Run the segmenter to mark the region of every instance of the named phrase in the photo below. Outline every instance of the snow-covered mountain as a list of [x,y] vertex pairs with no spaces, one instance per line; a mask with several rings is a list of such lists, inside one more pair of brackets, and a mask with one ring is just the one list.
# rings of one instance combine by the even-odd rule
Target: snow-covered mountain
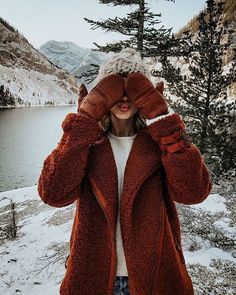
[[[15,294],[30,295],[58,295],[60,283],[66,271],[64,263],[69,252],[69,240],[74,216],[75,204],[61,208],[54,208],[44,204],[39,198],[36,185],[0,193],[0,253],[1,267],[0,294],[9,295]],[[193,282],[196,295],[229,295],[236,294],[235,275],[236,256],[233,248],[236,231],[232,206],[233,200],[229,204],[229,197],[224,197],[218,194],[211,194],[205,201],[200,204],[189,206],[177,204],[180,217],[182,232],[182,243],[186,264]]]
[[[63,41],[57,41],[51,40],[41,46],[39,50],[53,63],[58,66],[66,70],[74,76],[79,76],[81,73],[86,72],[91,68],[90,64],[100,65],[108,58],[113,54],[111,53],[107,54],[103,52],[93,51],[92,49],[80,47],[75,44],[71,42]],[[85,81],[82,79],[78,79],[79,84]]]
[[60,67],[66,70],[71,73],[75,73],[76,70],[83,60],[83,59],[91,50],[87,48],[80,47],[73,43],[72,42],[62,41],[61,42],[53,40],[50,40],[40,47],[39,49],[51,62]]
[[52,63],[40,52],[31,45],[26,38],[4,20],[0,18],[0,107],[5,107],[12,106],[16,107],[65,104],[76,104],[77,102],[78,87],[76,79],[73,77],[66,71],[58,67]]

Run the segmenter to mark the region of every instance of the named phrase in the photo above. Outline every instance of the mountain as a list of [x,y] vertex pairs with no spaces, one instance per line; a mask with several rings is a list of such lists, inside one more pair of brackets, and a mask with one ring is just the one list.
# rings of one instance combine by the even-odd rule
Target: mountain
[[[60,67],[66,70],[74,76],[79,76],[81,73],[86,72],[91,68],[90,64],[101,65],[108,57],[112,55],[112,53],[107,54],[102,52],[97,51],[93,51],[92,49],[80,47],[75,44],[71,42],[50,40],[44,44],[39,48],[40,52],[44,54],[51,62]],[[78,83],[84,83],[84,79],[77,79]]]
[[8,23],[0,17],[0,107],[14,107],[37,106],[65,104],[76,104],[77,102],[78,87],[76,79],[73,77],[66,71],[55,65],[50,61],[39,51],[30,44],[27,39]]
[[82,62],[84,57],[90,52],[90,49],[77,46],[77,45],[71,42],[63,41],[59,42],[54,40],[50,40],[40,47],[40,52],[44,54],[51,62],[60,67],[68,71],[69,72],[74,74],[78,66]]

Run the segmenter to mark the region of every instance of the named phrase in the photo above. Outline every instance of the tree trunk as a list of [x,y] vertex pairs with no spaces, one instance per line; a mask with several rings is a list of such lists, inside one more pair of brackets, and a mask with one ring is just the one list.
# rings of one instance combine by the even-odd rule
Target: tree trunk
[[139,24],[137,40],[137,48],[141,55],[142,58],[143,56],[143,40],[144,24],[144,18],[145,6],[145,2],[144,0],[140,0],[139,5]]

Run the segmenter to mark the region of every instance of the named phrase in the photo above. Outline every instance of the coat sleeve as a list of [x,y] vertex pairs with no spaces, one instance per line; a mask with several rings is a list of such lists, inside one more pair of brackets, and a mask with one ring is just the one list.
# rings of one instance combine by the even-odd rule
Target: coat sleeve
[[164,170],[164,176],[167,189],[170,196],[176,202],[188,205],[200,203],[205,199],[206,199],[210,192],[212,187],[212,181],[210,177],[209,172],[206,166],[199,150],[191,141],[185,130],[185,125],[178,113],[172,113],[158,120],[153,120],[147,127],[149,133],[154,141],[158,144],[161,151],[162,151],[161,156],[162,163]]
[[101,129],[97,121],[85,115],[81,114],[69,113],[65,118],[62,123],[63,134],[57,146],[46,158],[43,163],[43,167],[39,178],[37,187],[39,195],[43,202],[54,207],[61,207],[66,206],[74,202],[78,197],[81,182],[85,173],[90,146],[94,143],[99,136]]

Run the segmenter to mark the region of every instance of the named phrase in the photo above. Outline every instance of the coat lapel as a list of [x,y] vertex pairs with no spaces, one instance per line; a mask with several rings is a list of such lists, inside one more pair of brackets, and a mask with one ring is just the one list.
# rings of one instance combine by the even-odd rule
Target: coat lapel
[[[114,230],[116,229],[116,226],[118,214],[118,178],[115,160],[110,142],[105,133],[104,133],[102,138],[92,146],[89,157],[87,173],[91,183],[92,189],[99,199],[102,206]],[[145,180],[161,165],[160,152],[156,145],[152,140],[146,129],[142,129],[135,138],[128,158],[126,164],[124,175],[123,191],[121,196],[120,205],[121,215],[128,205],[132,207],[137,192]]]
[[118,212],[118,181],[116,165],[112,150],[110,144],[109,139],[104,135],[101,139],[92,146],[90,151],[87,170],[88,176],[90,180],[91,186],[95,194],[107,216],[112,227],[115,231]]
[[124,174],[124,178],[123,191],[121,197],[121,202],[120,206],[121,214],[124,212],[128,204],[131,209],[135,198],[136,194],[144,182],[161,164],[160,152],[158,146],[153,141],[148,133],[146,129],[142,129],[140,133],[135,137],[129,156],[127,160],[126,166]]

